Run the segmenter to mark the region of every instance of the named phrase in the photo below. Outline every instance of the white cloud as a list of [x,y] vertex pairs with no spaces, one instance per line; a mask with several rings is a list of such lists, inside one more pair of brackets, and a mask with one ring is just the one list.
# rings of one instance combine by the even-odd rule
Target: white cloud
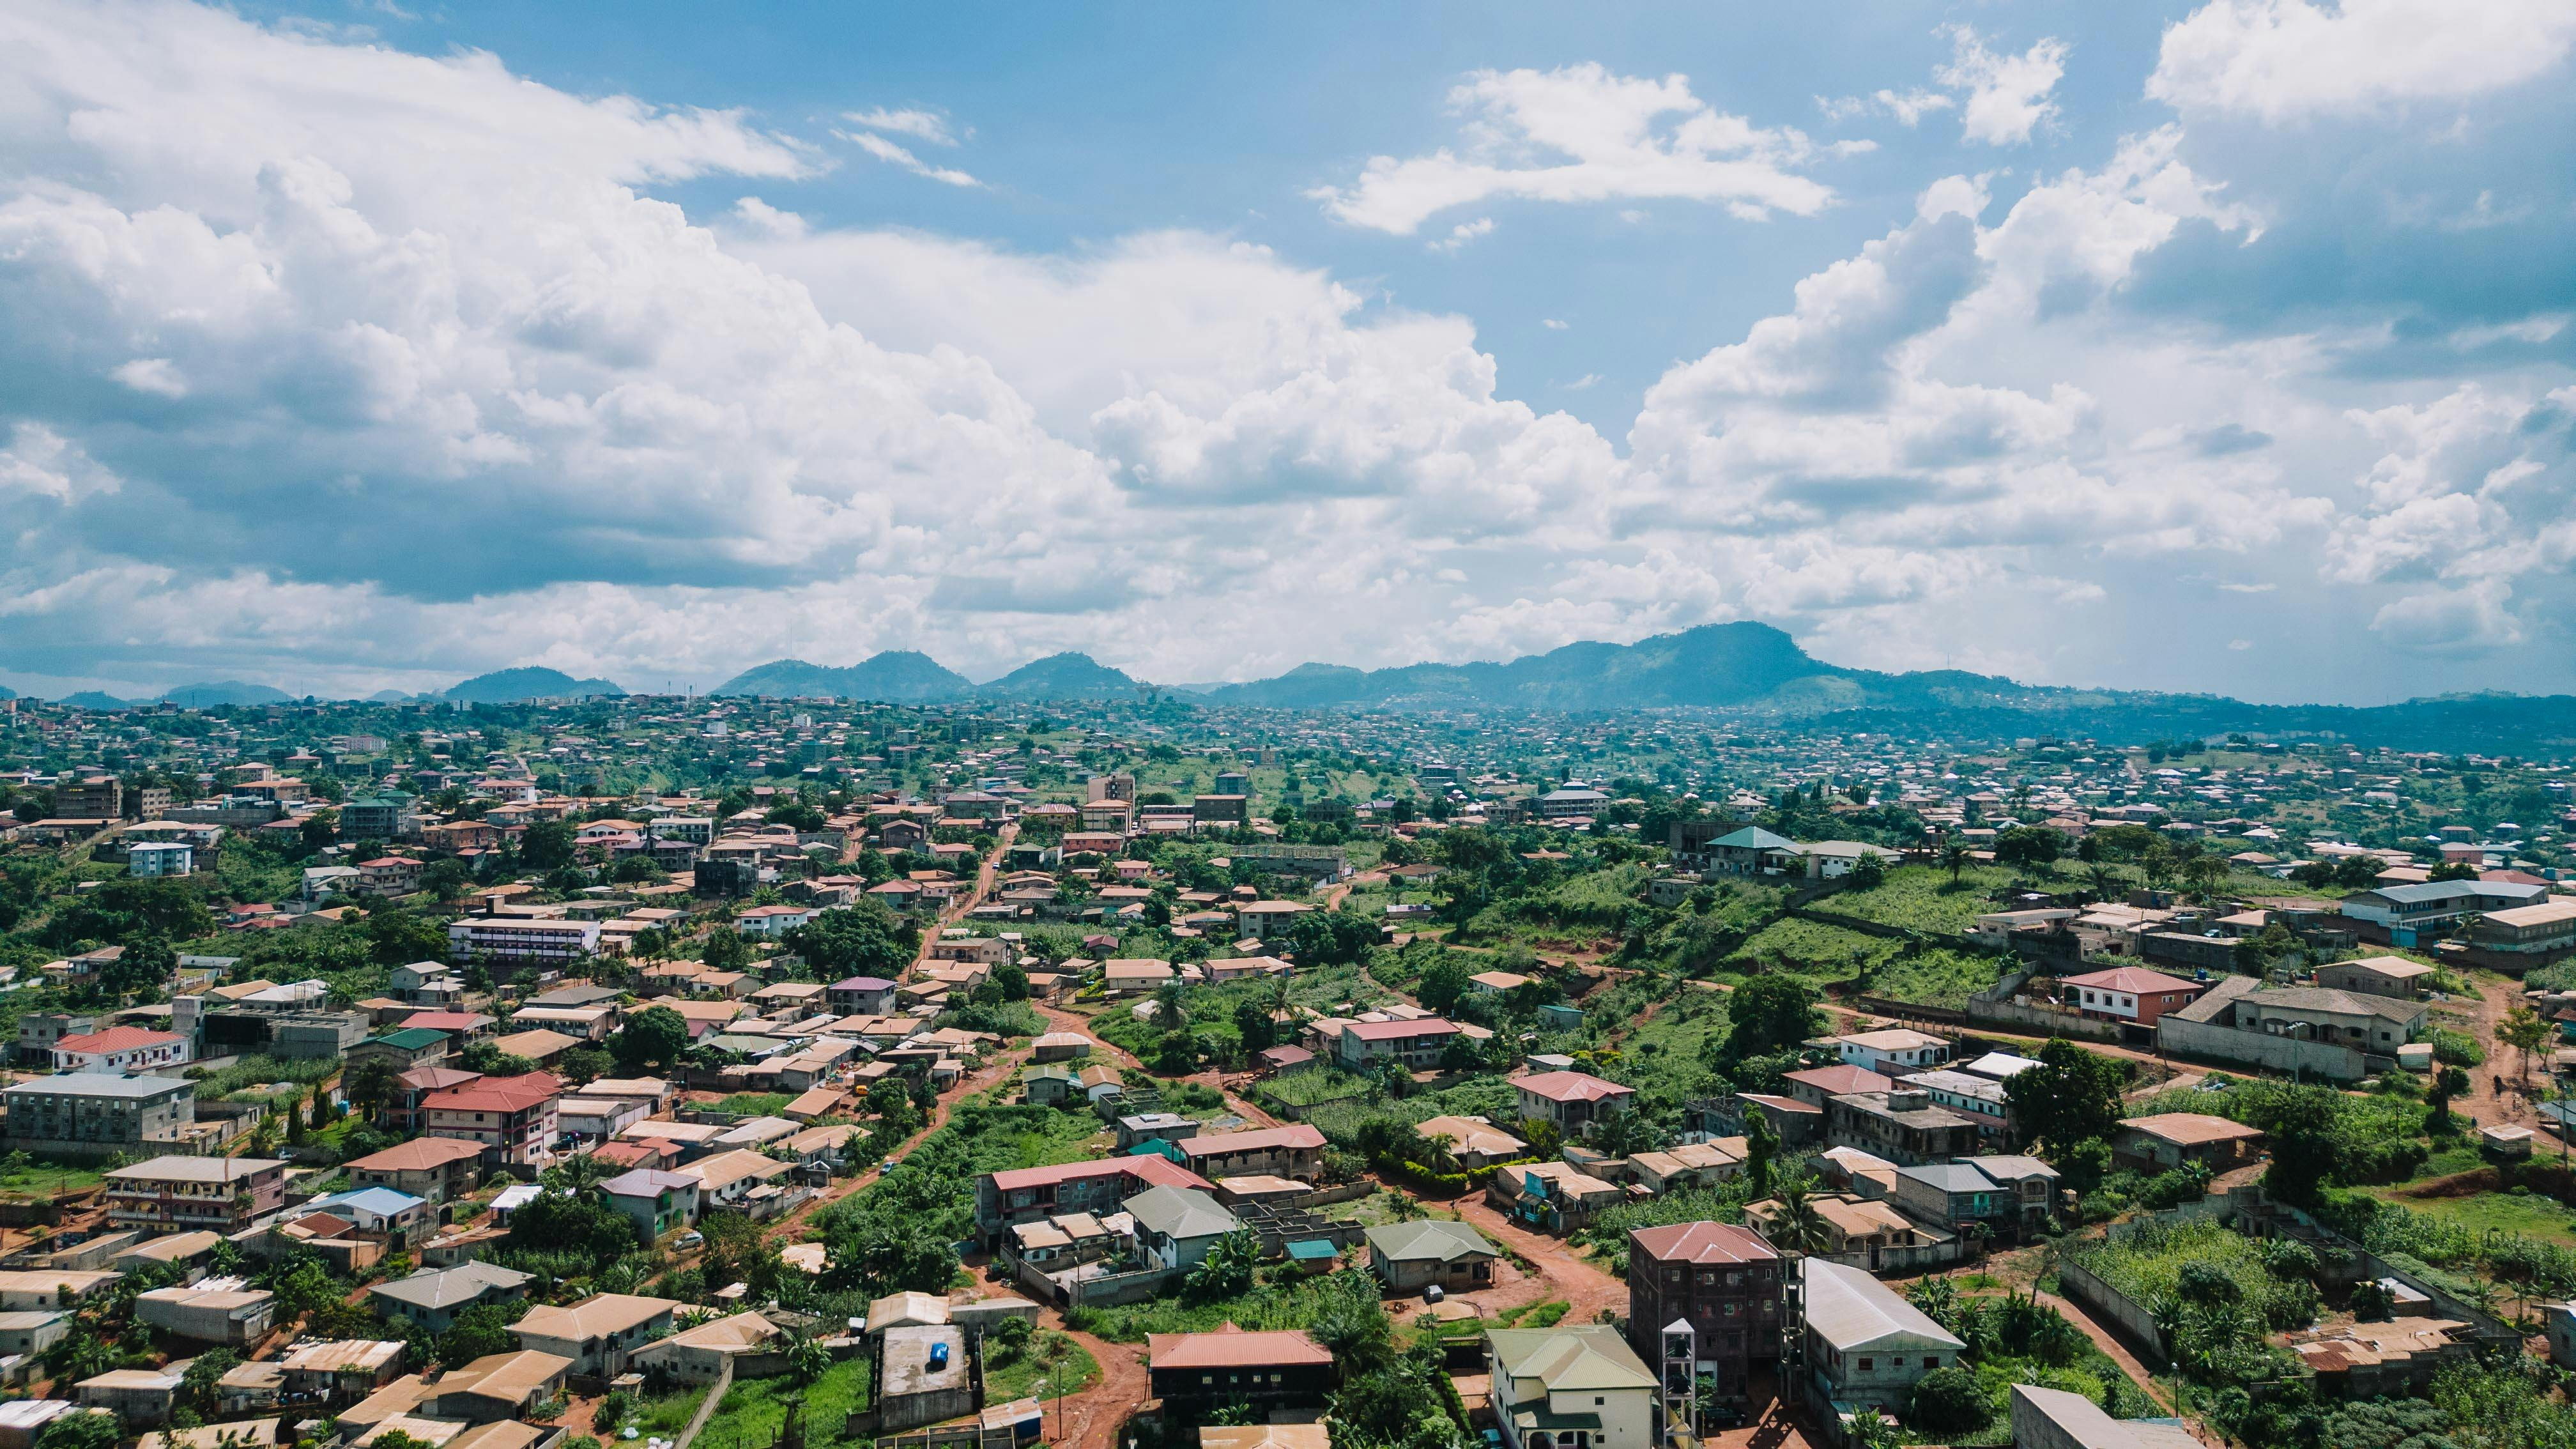
[[2185,110],[2245,114],[2275,125],[2307,118],[2354,114],[2397,103],[2457,101],[2534,80],[2558,67],[2576,43],[2576,8],[2558,0],[2343,0],[2335,5],[2305,0],[2214,0],[2166,30],[2146,94]]
[[1427,249],[1435,253],[1454,254],[1471,242],[1491,234],[1497,228],[1492,218],[1479,218],[1473,221],[1456,225],[1445,239],[1428,244]]
[[138,358],[119,365],[111,372],[115,378],[134,390],[173,399],[185,398],[189,390],[186,382],[168,358]]
[[1936,70],[1935,77],[1945,86],[1970,92],[1961,114],[1965,139],[2001,146],[2026,143],[2036,128],[2058,116],[2057,105],[2050,97],[2063,72],[2070,47],[2054,37],[2042,39],[2021,55],[1992,52],[1973,29],[1963,24],[1947,28],[1955,49],[1952,61]]
[[1917,126],[1922,118],[1932,112],[1950,109],[1956,104],[1950,96],[1925,89],[1917,88],[1901,93],[1886,88],[1875,92],[1873,98],[1878,105],[1908,129]]
[[1552,318],[1542,319],[1542,325],[1549,330],[1567,330],[1571,324],[1563,320]]
[[2523,636],[2520,624],[2507,607],[2513,590],[2502,581],[2488,580],[2457,589],[2431,589],[2409,595],[2380,607],[2373,616],[2371,628],[2398,648],[2430,653],[2476,653],[2520,642]]
[[1715,109],[1692,93],[1687,77],[1675,73],[1660,80],[1614,75],[1596,63],[1547,70],[1477,71],[1449,93],[1450,108],[1466,116],[1463,153],[1446,149],[1406,159],[1378,155],[1348,187],[1322,186],[1309,192],[1337,221],[1406,236],[1440,212],[1506,197],[1574,204],[1625,199],[1681,199],[1725,204],[1738,217],[1757,220],[1777,211],[1810,216],[1833,201],[1831,188],[1795,172],[1817,152],[1807,137],[1793,128],[1768,129]]
[[931,166],[905,147],[870,131],[834,131],[837,135],[875,157],[921,176],[954,186],[970,188],[981,187],[983,183],[969,173],[953,168]]
[[937,112],[914,108],[894,110],[876,108],[868,111],[844,113],[843,120],[867,129],[905,135],[937,145],[953,147],[959,144],[959,137],[945,117]]

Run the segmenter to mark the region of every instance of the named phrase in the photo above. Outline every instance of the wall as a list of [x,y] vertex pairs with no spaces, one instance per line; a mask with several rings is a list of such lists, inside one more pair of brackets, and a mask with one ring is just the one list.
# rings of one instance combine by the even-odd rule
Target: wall
[[2188,1021],[2169,1016],[2157,1023],[2158,1048],[2170,1054],[2202,1057],[2242,1067],[2255,1067],[2287,1073],[2308,1072],[2334,1081],[2356,1081],[2369,1074],[2365,1054],[2337,1044],[2299,1040],[2208,1023]]
[[2150,1313],[2080,1265],[2061,1260],[2058,1271],[2061,1294],[2115,1325],[2129,1343],[2147,1349],[2158,1362],[2169,1362],[2166,1347]]

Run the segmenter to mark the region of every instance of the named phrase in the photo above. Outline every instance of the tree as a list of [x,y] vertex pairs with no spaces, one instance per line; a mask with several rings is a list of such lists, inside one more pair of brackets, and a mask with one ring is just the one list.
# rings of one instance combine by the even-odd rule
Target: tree
[[342,1091],[352,1106],[363,1112],[370,1121],[375,1121],[400,1091],[399,1070],[393,1063],[379,1056],[371,1056],[349,1065],[343,1072]]
[[1965,868],[1972,861],[1973,853],[1964,843],[1952,843],[1943,846],[1939,853],[1940,863],[1950,871],[1952,885],[1957,885]]
[[1260,1253],[1259,1237],[1249,1230],[1240,1228],[1222,1235],[1210,1246],[1206,1257],[1189,1275],[1186,1287],[1191,1296],[1203,1302],[1237,1297],[1251,1290]]
[[2264,1180],[2266,1193],[2296,1205],[2312,1204],[2341,1155],[2338,1135],[2343,1107],[2340,1094],[2322,1086],[2286,1087],[2269,1099],[2266,1122],[2256,1122],[2270,1138],[2272,1159]]
[[737,972],[746,968],[751,962],[749,947],[738,931],[720,922],[708,935],[701,950],[701,960],[706,967],[716,971]]
[[2054,863],[2063,854],[2064,838],[2058,831],[2044,827],[2016,826],[1999,832],[1993,844],[1993,853],[1998,863],[2013,866],[2046,866]]
[[1246,1053],[1256,1053],[1277,1043],[1277,1030],[1268,1005],[1264,1002],[1248,998],[1238,1002],[1233,1013],[1233,1020]]
[[386,906],[369,911],[362,925],[372,959],[379,965],[390,966],[445,958],[450,945],[445,924],[398,907]]
[[1445,952],[1423,969],[1416,983],[1415,995],[1424,1008],[1445,1016],[1451,1013],[1472,988],[1471,974],[1466,965],[1455,957]]
[[2004,1085],[2008,1103],[2027,1140],[2048,1150],[2054,1157],[2083,1143],[2108,1137],[2117,1127],[2126,1075],[2117,1061],[2090,1052],[2058,1037],[2042,1047],[2036,1057],[2040,1065],[2018,1073]]
[[1726,1008],[1732,1027],[1727,1049],[1737,1058],[1772,1054],[1799,1045],[1822,1029],[1814,993],[1794,978],[1783,975],[1765,975],[1754,978],[1728,995]]
[[1863,852],[1844,874],[1848,890],[1867,891],[1876,889],[1884,884],[1886,867],[1883,859],[1874,852]]
[[957,1273],[958,1262],[953,1245],[917,1219],[874,1216],[844,1227],[827,1241],[827,1275],[842,1285],[857,1288],[872,1298],[902,1291],[944,1292]]
[[821,912],[812,921],[785,934],[785,945],[808,963],[834,975],[870,975],[891,979],[898,977],[911,962],[920,944],[919,927],[899,919],[879,900],[865,897],[859,906]]
[[776,1291],[781,1267],[780,1251],[761,1229],[742,1213],[721,1211],[704,1214],[699,1225],[704,1241],[700,1266],[708,1285],[716,1289],[742,1282],[753,1302],[765,1301]]
[[492,1303],[469,1308],[457,1315],[450,1327],[438,1340],[438,1358],[441,1363],[452,1368],[495,1354],[511,1352],[519,1346],[509,1326],[527,1305]]
[[1745,1163],[1745,1176],[1754,1194],[1766,1194],[1770,1191],[1773,1161],[1779,1146],[1779,1136],[1764,1112],[1754,1111],[1745,1116],[1747,1148]]
[[576,833],[572,824],[563,820],[540,820],[527,825],[520,838],[519,851],[522,862],[530,869],[548,871],[571,865],[576,857]]
[[318,850],[330,844],[336,839],[339,816],[336,810],[326,808],[318,810],[307,816],[297,830],[302,846],[309,850]]
[[1990,1416],[1989,1406],[1974,1374],[1965,1368],[1953,1366],[1933,1370],[1915,1383],[1907,1420],[1916,1428],[1940,1435],[1954,1435],[1982,1426]]
[[687,1019],[669,1007],[654,1006],[637,1013],[609,1041],[609,1051],[623,1069],[632,1070],[651,1064],[666,1065],[677,1063],[689,1048],[690,1037]]
[[1776,1249],[1802,1254],[1824,1253],[1831,1245],[1832,1232],[1813,1198],[1808,1181],[1801,1177],[1780,1184],[1776,1197],[1776,1206],[1764,1235]]
[[2520,1079],[2528,1080],[2532,1055],[2546,1043],[2551,1033],[2550,1025],[2528,1006],[2516,1005],[2509,1008],[2494,1030],[2494,1036],[2499,1045],[2515,1050],[2521,1059]]
[[118,1449],[122,1436],[119,1419],[114,1413],[102,1410],[84,1410],[65,1413],[48,1423],[35,1439],[33,1449]]
[[117,959],[102,964],[95,979],[99,988],[119,999],[131,996],[147,1002],[157,999],[163,989],[173,978],[178,968],[177,954],[168,941],[157,935],[148,935],[128,943]]

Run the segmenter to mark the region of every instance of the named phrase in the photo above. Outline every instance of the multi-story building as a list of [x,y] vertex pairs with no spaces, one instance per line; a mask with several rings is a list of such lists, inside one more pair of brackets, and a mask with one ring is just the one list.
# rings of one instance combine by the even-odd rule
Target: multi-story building
[[1876,1408],[1889,1414],[1901,1414],[1909,1407],[1915,1383],[1938,1368],[1959,1366],[1966,1345],[1865,1270],[1817,1258],[1804,1261],[1804,1319],[1807,1364],[1824,1399],[1839,1406]]
[[1755,1232],[1734,1225],[1700,1221],[1630,1231],[1630,1339],[1641,1355],[1661,1357],[1663,1328],[1685,1319],[1693,1329],[1698,1374],[1714,1376],[1718,1396],[1731,1399],[1746,1397],[1753,1364],[1775,1362],[1781,1353],[1783,1325],[1783,1269],[1779,1254]]
[[54,815],[61,818],[114,820],[123,817],[124,791],[122,782],[113,777],[87,781],[57,784],[54,789]]
[[524,1349],[572,1360],[571,1373],[610,1376],[625,1372],[631,1352],[671,1326],[674,1313],[684,1305],[675,1300],[620,1294],[600,1294],[571,1307],[543,1305],[532,1309],[511,1327]]
[[2205,991],[2206,986],[2139,967],[2120,967],[2064,978],[2059,984],[2063,1001],[2088,1019],[2113,1021],[2150,1028],[2163,1013],[2184,1008]]
[[1554,1123],[1563,1137],[1576,1137],[1601,1118],[1630,1109],[1636,1090],[1586,1073],[1560,1070],[1533,1074],[1512,1080],[1523,1120]]
[[450,957],[459,964],[479,958],[508,966],[560,966],[590,956],[597,951],[601,927],[599,922],[490,916],[459,919],[449,925]]
[[1175,1143],[1185,1165],[1210,1180],[1242,1175],[1272,1175],[1300,1179],[1318,1170],[1327,1139],[1318,1128],[1302,1123],[1284,1127],[1190,1137]]
[[2489,915],[2545,902],[2549,887],[2505,881],[2453,880],[2390,885],[2344,897],[2340,911],[2349,921],[2368,928],[2372,937],[2403,948],[2413,946],[2423,937],[2442,935],[2473,913]]
[[541,1167],[552,1160],[551,1146],[558,1132],[559,1083],[546,1073],[531,1073],[520,1077],[484,1078],[468,1085],[429,1094],[421,1104],[426,1135],[481,1142],[494,1162]]
[[1491,1329],[1484,1336],[1492,1406],[1509,1449],[1656,1449],[1656,1377],[1613,1327],[1604,1325],[1562,1326],[1550,1329]]
[[2548,958],[2576,951],[2576,901],[2562,899],[2488,912],[2471,929],[2468,940],[2473,950],[2517,959]]
[[1079,1212],[1103,1216],[1117,1212],[1126,1199],[1158,1185],[1207,1190],[1211,1185],[1197,1174],[1158,1155],[1147,1154],[985,1174],[977,1182],[976,1228],[983,1241],[992,1245],[1011,1225]]
[[283,1206],[285,1160],[162,1155],[134,1165],[107,1171],[104,1197],[108,1218],[113,1225],[153,1233],[204,1229],[231,1234]]
[[409,838],[418,835],[420,825],[413,796],[398,790],[351,797],[339,806],[339,834],[343,840],[389,840]]
[[1977,1151],[1978,1124],[1970,1118],[1934,1105],[1929,1092],[1917,1087],[1901,1087],[1893,1091],[1844,1094],[1828,1101],[1824,1137],[1829,1145],[1858,1149],[1902,1166],[1945,1161]]
[[136,877],[151,878],[179,877],[193,874],[196,862],[196,848],[186,843],[141,841],[129,846],[127,857],[129,874]]
[[1460,1034],[1461,1027],[1440,1017],[1407,1021],[1351,1022],[1344,1025],[1337,1044],[1337,1058],[1345,1069],[1365,1072],[1390,1059],[1413,1071],[1436,1069],[1450,1040]]
[[2001,1156],[1897,1167],[1892,1183],[1891,1200],[1913,1217],[1953,1232],[1966,1232],[1975,1224],[1995,1240],[2020,1241],[2047,1223],[2057,1174],[2033,1158]]
[[175,1145],[191,1136],[195,1124],[194,1083],[182,1079],[97,1073],[75,1073],[34,1078],[0,1091],[0,1104],[6,1104],[6,1146],[11,1150],[79,1156],[106,1156],[161,1145]]

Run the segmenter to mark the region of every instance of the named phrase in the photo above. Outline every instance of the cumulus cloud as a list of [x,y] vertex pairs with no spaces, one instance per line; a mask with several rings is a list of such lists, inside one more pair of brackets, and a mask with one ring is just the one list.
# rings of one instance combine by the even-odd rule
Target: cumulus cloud
[[1577,204],[1615,200],[1674,199],[1721,203],[1740,218],[1759,219],[1776,212],[1811,216],[1833,201],[1832,189],[1798,172],[1818,149],[1796,128],[1766,128],[1715,108],[1693,94],[1687,77],[1677,74],[1658,79],[1616,75],[1597,63],[1548,70],[1477,71],[1449,92],[1450,108],[1464,117],[1463,147],[1407,158],[1375,156],[1354,183],[1311,190],[1328,215],[1352,225],[1408,236],[1439,213],[1504,197]]
[[1948,28],[1954,47],[1953,59],[1934,73],[1941,84],[1969,93],[1961,111],[1965,139],[2000,146],[2026,143],[2036,128],[2056,118],[2060,109],[2051,97],[2071,48],[2058,39],[2044,38],[2019,55],[1993,52],[1971,27],[1958,25]]
[[2215,0],[2166,30],[2146,94],[2185,110],[2247,115],[2271,124],[2354,113],[2406,102],[2453,102],[2531,81],[2558,68],[2576,43],[2576,9],[2557,0],[2487,0],[2469,5],[2446,0]]

